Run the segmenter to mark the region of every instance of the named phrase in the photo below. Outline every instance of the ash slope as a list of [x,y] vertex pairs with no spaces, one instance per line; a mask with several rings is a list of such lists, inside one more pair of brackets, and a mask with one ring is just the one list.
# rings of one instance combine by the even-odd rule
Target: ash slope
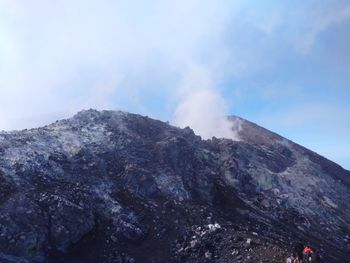
[[72,118],[37,129],[0,133],[0,262],[204,262],[256,262],[263,258],[272,262],[280,262],[290,251],[292,242],[307,241],[316,247],[328,262],[342,262],[350,256],[350,172],[322,157],[292,142],[238,117],[230,117],[233,122],[240,125],[240,142],[222,139],[202,140],[189,128],[179,129],[162,122],[137,115],[121,112],[88,110],[80,112]]

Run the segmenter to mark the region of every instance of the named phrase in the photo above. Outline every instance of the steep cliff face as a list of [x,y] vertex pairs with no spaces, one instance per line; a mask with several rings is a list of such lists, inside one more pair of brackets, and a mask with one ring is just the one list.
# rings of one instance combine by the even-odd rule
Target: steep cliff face
[[231,117],[234,122],[240,124],[240,142],[222,139],[202,140],[190,128],[180,129],[159,121],[137,115],[121,112],[88,110],[80,112],[72,118],[37,129],[0,133],[0,262],[193,262],[208,261],[227,262],[232,259],[241,262],[254,262],[262,257],[277,262],[288,253],[292,243],[300,240],[311,242],[331,262],[339,262],[350,255],[350,172],[314,153],[281,137],[238,117]]

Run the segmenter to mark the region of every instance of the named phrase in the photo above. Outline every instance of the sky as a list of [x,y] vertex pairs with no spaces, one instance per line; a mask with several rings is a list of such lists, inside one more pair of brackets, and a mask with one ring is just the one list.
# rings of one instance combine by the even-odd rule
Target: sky
[[122,110],[149,116],[181,127],[189,126],[205,139],[213,136],[237,139],[235,134],[227,132],[230,128],[224,120],[224,115],[237,115],[243,117],[311,149],[350,170],[350,0],[338,0],[281,1],[275,0],[152,0],[144,1],[90,0],[59,0],[55,1],[35,0],[0,0],[0,130],[10,130],[37,127],[74,115],[77,111],[90,108]]

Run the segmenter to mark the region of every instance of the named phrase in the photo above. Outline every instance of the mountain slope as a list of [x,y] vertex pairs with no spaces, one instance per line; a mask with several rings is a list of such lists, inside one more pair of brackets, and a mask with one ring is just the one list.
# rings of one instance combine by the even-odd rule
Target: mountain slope
[[180,129],[153,119],[123,112],[89,110],[80,112],[72,118],[37,129],[0,133],[0,262],[214,262],[226,262],[233,260],[244,262],[255,262],[263,257],[273,262],[279,262],[290,251],[292,242],[308,241],[318,248],[323,256],[328,258],[328,262],[339,262],[349,256],[350,200],[349,182],[350,172],[314,153],[281,137],[238,117],[231,117],[232,121],[241,123],[240,137],[243,141],[236,142],[224,139],[202,140],[190,128]]

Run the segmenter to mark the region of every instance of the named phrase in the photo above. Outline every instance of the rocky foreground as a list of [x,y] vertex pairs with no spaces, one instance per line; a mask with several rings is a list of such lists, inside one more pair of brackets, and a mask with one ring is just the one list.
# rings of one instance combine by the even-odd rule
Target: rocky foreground
[[326,262],[348,262],[350,257],[350,173],[334,163],[290,141],[238,117],[229,117],[237,127],[241,141],[223,139],[201,140],[190,128],[181,129],[153,119],[123,112],[89,110],[80,112],[71,119],[63,120],[41,128],[21,131],[0,133],[0,263],[53,262],[230,262],[281,262],[292,252],[294,242],[308,242],[316,248]]

